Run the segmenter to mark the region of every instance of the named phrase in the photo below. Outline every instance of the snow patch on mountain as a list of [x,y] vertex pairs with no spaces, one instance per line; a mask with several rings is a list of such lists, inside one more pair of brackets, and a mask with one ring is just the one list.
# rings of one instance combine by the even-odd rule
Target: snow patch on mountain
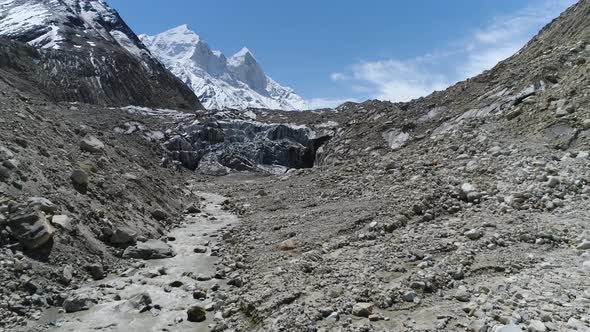
[[267,76],[249,49],[244,48],[228,59],[222,52],[210,48],[208,44],[185,24],[154,36],[140,35],[139,37],[152,53],[178,77],[191,87],[206,108],[211,109],[221,109],[230,108],[243,110],[249,108],[260,108],[290,110],[303,110],[308,108],[306,102],[291,89],[282,86]]

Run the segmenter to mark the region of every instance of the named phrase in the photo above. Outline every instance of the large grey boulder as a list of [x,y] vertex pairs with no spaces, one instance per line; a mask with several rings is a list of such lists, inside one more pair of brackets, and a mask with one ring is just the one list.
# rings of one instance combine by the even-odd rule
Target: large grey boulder
[[187,310],[187,320],[190,322],[202,322],[206,320],[206,312],[203,307],[202,307],[198,305],[194,305]]
[[222,165],[218,162],[214,160],[202,160],[198,168],[198,171],[203,174],[213,176],[224,176],[229,174],[230,170],[226,167]]
[[104,149],[104,143],[97,138],[93,136],[86,136],[85,138],[80,141],[80,146],[81,150],[92,153],[101,153]]
[[123,256],[125,258],[132,258],[148,260],[151,259],[158,259],[174,257],[176,254],[172,247],[166,243],[158,240],[149,240],[143,243],[139,243],[134,246],[129,247],[124,251]]
[[14,157],[14,154],[8,149],[6,147],[0,146],[0,161],[3,161],[11,159]]
[[115,311],[123,313],[138,312],[140,313],[150,309],[151,308],[152,300],[148,292],[139,293],[134,295],[125,301],[119,304],[115,307]]
[[57,209],[54,203],[47,199],[42,197],[30,197],[28,201],[29,205],[31,205],[37,207],[42,211],[48,214],[52,214],[55,213],[56,209]]
[[87,186],[89,181],[89,177],[87,173],[85,171],[81,170],[75,170],[71,173],[70,177],[74,184],[82,187],[86,187]]
[[98,297],[95,292],[87,291],[79,291],[72,294],[64,301],[63,306],[64,310],[68,313],[72,313],[90,309],[92,307],[98,302]]
[[24,204],[17,207],[8,217],[6,222],[10,234],[27,248],[30,249],[35,249],[47,243],[52,237],[54,233],[54,229],[47,220],[44,213],[39,208],[29,204]]
[[125,227],[121,227],[115,229],[109,239],[110,244],[126,244],[135,242],[135,240],[137,236],[137,232]]

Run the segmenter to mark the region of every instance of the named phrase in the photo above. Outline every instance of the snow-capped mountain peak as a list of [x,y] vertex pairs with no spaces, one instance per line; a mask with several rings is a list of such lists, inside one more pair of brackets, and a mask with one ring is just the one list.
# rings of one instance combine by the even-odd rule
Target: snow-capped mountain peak
[[[36,60],[38,64],[31,76],[33,81],[38,83],[57,101],[77,101],[107,105],[128,105],[176,107],[184,109],[198,109],[202,107],[194,93],[170,72],[154,57],[117,12],[103,0],[0,0],[0,38],[21,42],[42,50]],[[176,34],[185,36],[185,44],[191,45],[198,44],[198,37],[186,27],[180,27]]]
[[232,108],[236,109],[261,108],[292,110],[301,110],[307,108],[306,102],[291,89],[283,87],[267,76],[251,51],[246,46],[228,59],[221,51],[212,50],[209,45],[186,25],[182,25],[154,36],[140,35],[141,40],[161,62],[193,89],[205,107],[212,109]]
[[256,60],[253,54],[247,47],[243,47],[243,48],[232,56],[230,61],[240,62],[245,61],[247,60],[245,59],[251,59],[255,61],[257,61]]
[[97,42],[117,43],[136,57],[150,56],[130,29],[119,16],[117,12],[108,6],[104,0],[0,0],[0,37],[19,40],[40,48],[60,49],[65,46],[93,44]]

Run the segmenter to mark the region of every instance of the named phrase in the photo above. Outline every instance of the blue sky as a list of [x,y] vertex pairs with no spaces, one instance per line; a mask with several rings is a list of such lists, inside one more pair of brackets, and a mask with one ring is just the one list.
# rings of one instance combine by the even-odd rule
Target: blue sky
[[292,87],[302,96],[316,106],[332,106],[346,100],[362,100],[375,98],[396,101],[405,101],[440,89],[481,72],[517,51],[546,24],[575,2],[575,0],[424,0],[404,1],[382,0],[301,0],[295,1],[245,0],[107,0],[137,33],[155,34],[185,23],[213,47],[231,55],[246,46],[253,52],[269,76],[284,85]]

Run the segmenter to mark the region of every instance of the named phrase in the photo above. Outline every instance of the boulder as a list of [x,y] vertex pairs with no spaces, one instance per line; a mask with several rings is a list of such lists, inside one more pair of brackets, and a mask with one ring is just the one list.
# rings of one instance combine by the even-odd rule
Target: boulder
[[105,278],[106,276],[102,264],[96,263],[94,264],[90,264],[85,267],[85,268],[91,277],[95,280],[101,280]]
[[2,165],[8,169],[13,170],[18,168],[20,164],[16,159],[10,159],[3,161]]
[[63,307],[66,313],[72,313],[90,309],[92,307],[98,302],[97,300],[98,296],[95,292],[85,291],[79,291],[70,295],[63,303]]
[[93,136],[88,136],[86,137],[80,141],[80,149],[87,152],[94,153],[99,153],[103,151],[105,146],[104,147],[104,143],[100,141],[100,140]]
[[56,209],[57,209],[55,205],[49,200],[45,198],[41,197],[30,197],[28,201],[29,205],[31,205],[37,207],[42,211],[48,214],[52,214],[55,213]]
[[473,229],[464,233],[464,236],[473,241],[480,239],[484,235],[482,231],[478,229]]
[[158,259],[174,257],[176,254],[171,246],[161,241],[157,240],[148,240],[148,241],[141,243],[136,244],[135,246],[129,247],[124,251],[123,256],[125,258],[132,258],[148,260],[151,259]]
[[193,251],[195,252],[193,253],[200,253],[198,254],[207,253],[208,250],[207,247],[203,246],[199,246],[195,247]]
[[357,303],[353,306],[352,313],[354,316],[368,318],[373,312],[374,308],[374,304],[370,303]]
[[35,249],[43,245],[51,239],[54,233],[54,230],[47,220],[44,213],[37,208],[31,205],[22,205],[9,215],[6,223],[8,227],[10,234],[27,248],[30,249]]
[[160,209],[155,209],[157,210],[153,210],[152,213],[151,212],[153,218],[159,221],[163,221],[168,219],[169,218],[168,214],[164,211]]
[[459,189],[459,194],[462,199],[466,201],[470,199],[472,199],[473,200],[475,196],[473,196],[477,193],[475,188],[476,187],[469,183],[463,183]]
[[518,325],[514,324],[508,324],[510,325],[505,325],[497,329],[496,332],[523,332],[523,331]]
[[289,239],[282,242],[278,245],[278,249],[282,251],[289,251],[293,250],[297,248],[297,244],[294,239]]
[[110,244],[126,244],[135,242],[135,240],[137,236],[137,232],[125,227],[121,227],[115,229],[109,239]]
[[547,330],[547,329],[544,323],[538,320],[531,320],[529,325],[528,328],[529,332],[546,332]]
[[85,187],[87,186],[89,181],[89,177],[87,173],[85,171],[81,170],[75,170],[71,173],[70,177],[74,184],[80,186]]
[[3,166],[0,166],[0,180],[5,180],[10,178],[10,170],[7,168]]
[[3,161],[8,160],[13,158],[14,156],[13,152],[11,151],[7,148],[3,146],[0,146],[0,161]]
[[201,210],[198,204],[194,203],[196,204],[193,204],[186,209],[186,213],[188,214],[192,214],[201,213]]
[[132,296],[125,301],[119,304],[115,307],[116,311],[125,313],[132,312],[137,312],[141,313],[151,309],[152,305],[152,301],[151,297],[148,292],[144,292]]
[[459,287],[455,293],[454,296],[455,299],[462,302],[469,302],[471,295],[465,286],[459,286]]
[[578,250],[590,250],[590,240],[585,240],[581,242],[577,247]]
[[471,322],[467,329],[468,332],[486,332],[488,331],[488,327],[486,322],[484,321],[486,320],[476,320]]
[[68,265],[65,265],[62,272],[62,278],[61,280],[64,284],[69,285],[71,282],[73,278],[73,270],[72,266]]
[[200,164],[199,165],[198,169],[201,174],[213,176],[224,176],[229,174],[230,173],[230,169],[222,165],[218,162],[213,160],[202,160]]
[[72,226],[71,224],[72,220],[66,215],[54,215],[51,220],[51,223],[56,226],[60,228],[65,230],[70,231],[72,230]]
[[206,320],[206,312],[204,308],[198,305],[195,305],[190,307],[187,311],[187,316],[188,314],[187,320],[190,322],[202,322]]

